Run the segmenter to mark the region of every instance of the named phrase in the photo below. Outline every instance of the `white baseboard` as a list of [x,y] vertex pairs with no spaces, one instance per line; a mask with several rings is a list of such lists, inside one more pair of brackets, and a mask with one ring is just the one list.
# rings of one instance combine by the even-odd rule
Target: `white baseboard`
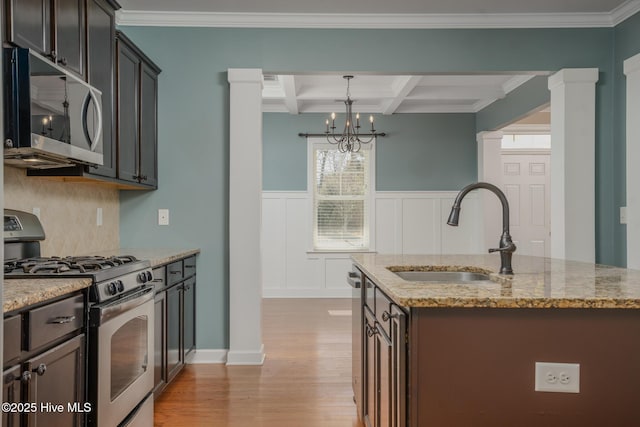
[[191,364],[223,364],[227,362],[227,357],[228,349],[197,349],[187,358],[186,363]]
[[245,351],[229,350],[227,354],[227,358],[226,365],[263,365],[265,357],[264,349],[264,345],[262,345],[259,351]]
[[352,298],[351,288],[343,289],[267,289],[263,289],[263,298]]

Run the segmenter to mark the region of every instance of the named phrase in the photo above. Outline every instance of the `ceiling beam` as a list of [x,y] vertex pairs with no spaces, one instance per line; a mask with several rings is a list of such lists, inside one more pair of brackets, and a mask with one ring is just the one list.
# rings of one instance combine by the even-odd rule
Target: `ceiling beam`
[[399,76],[394,83],[395,91],[394,97],[383,106],[382,111],[383,115],[388,115],[393,114],[411,91],[415,88],[422,78],[421,76]]
[[295,79],[295,75],[279,75],[278,78],[282,86],[284,94],[284,101],[287,109],[290,114],[299,114],[299,105],[297,97],[297,93]]

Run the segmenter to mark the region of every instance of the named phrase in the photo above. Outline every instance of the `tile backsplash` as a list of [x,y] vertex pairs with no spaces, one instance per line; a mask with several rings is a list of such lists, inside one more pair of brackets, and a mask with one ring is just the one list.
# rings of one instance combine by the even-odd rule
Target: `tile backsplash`
[[[46,235],[45,241],[41,242],[42,256],[88,255],[98,251],[119,248],[119,195],[118,190],[91,183],[61,182],[35,177],[26,177],[26,170],[4,166],[4,208],[20,210],[32,213],[34,208],[39,208],[41,221]],[[98,208],[102,208],[102,226],[97,225]]]

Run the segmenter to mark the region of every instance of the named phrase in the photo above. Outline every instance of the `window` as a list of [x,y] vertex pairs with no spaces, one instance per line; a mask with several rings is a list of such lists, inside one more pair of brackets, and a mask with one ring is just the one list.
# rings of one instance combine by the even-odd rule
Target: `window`
[[369,223],[370,195],[373,184],[372,163],[373,153],[372,144],[364,145],[358,153],[342,153],[333,145],[317,140],[310,143],[310,183],[313,211],[313,250],[321,250],[352,251],[369,249],[370,242]]

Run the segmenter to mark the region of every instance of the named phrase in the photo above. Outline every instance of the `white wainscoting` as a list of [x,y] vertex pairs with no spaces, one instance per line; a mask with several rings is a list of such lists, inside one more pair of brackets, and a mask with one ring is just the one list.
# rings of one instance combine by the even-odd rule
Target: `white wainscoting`
[[[262,272],[264,297],[351,297],[351,290],[344,279],[351,266],[350,255],[343,253],[319,253],[310,251],[311,218],[310,205],[307,192],[274,192],[264,191],[263,195],[262,214]],[[487,249],[482,247],[483,236],[478,198],[472,193],[463,200],[459,227],[447,226],[446,221],[457,192],[376,192],[374,199],[373,251],[380,253],[409,254],[422,254],[483,253]],[[501,221],[501,217],[489,220]]]

